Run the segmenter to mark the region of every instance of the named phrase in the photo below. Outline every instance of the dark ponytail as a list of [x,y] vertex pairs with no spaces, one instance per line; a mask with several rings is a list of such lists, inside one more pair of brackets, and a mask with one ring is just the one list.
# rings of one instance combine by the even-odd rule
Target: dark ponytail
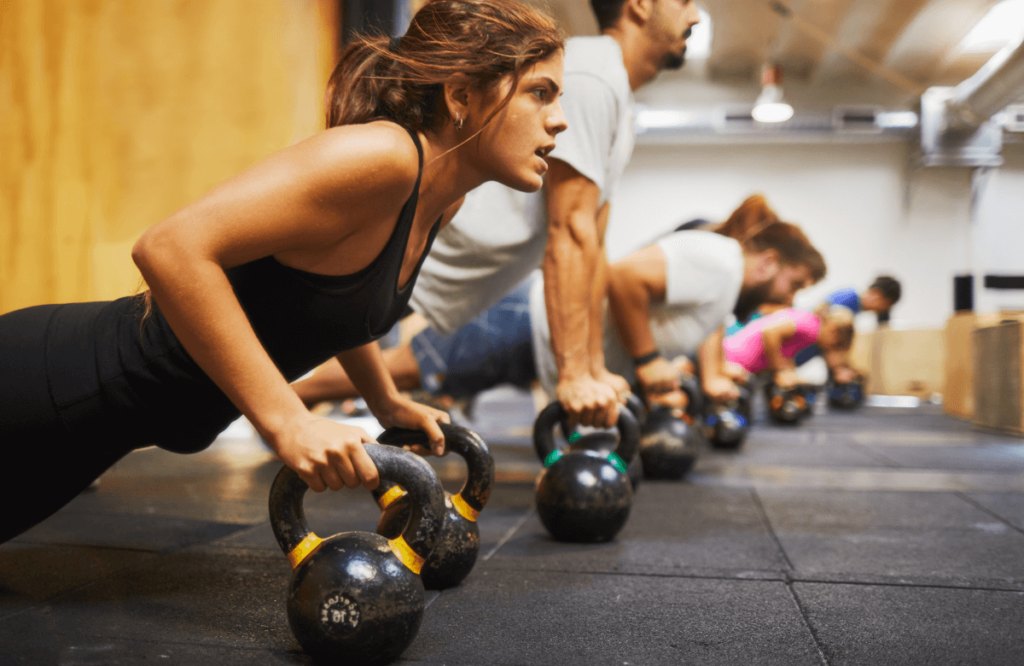
[[328,84],[326,99],[328,127],[364,123],[379,119],[388,119],[414,131],[436,129],[449,120],[443,97],[443,84],[456,74],[466,75],[475,88],[486,91],[506,76],[512,75],[512,89],[495,114],[509,102],[523,70],[563,49],[563,38],[553,20],[534,9],[510,0],[431,0],[415,15],[406,34],[398,41],[381,36],[361,38],[346,48]]

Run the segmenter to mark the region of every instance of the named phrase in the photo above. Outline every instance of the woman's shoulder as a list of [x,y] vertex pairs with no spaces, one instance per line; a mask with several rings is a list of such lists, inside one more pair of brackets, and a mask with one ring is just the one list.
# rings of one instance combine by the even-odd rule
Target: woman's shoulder
[[366,124],[342,126],[326,129],[313,138],[333,173],[345,180],[355,178],[363,182],[357,184],[362,191],[384,189],[400,189],[410,193],[420,172],[420,157],[415,143],[407,130],[390,121],[376,121]]

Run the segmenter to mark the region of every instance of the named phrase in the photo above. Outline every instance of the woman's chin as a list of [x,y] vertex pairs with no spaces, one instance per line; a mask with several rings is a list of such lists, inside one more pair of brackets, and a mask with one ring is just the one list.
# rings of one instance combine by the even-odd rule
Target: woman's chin
[[544,181],[543,177],[535,173],[523,176],[516,176],[502,177],[495,179],[500,183],[512,189],[528,193],[537,192],[543,187]]

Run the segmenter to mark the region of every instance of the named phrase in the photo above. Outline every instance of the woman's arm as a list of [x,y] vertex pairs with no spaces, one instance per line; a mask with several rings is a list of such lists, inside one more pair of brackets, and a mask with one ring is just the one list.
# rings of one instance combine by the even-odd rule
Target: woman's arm
[[[335,274],[354,272],[378,255],[391,231],[386,224],[366,225],[365,220],[397,219],[398,211],[411,192],[419,166],[415,147],[404,131],[388,122],[367,126],[332,129],[274,155],[147,230],[133,248],[132,255],[166,319],[189,354],[251,422],[272,447],[314,490],[358,485],[376,486],[376,470],[360,445],[368,436],[318,425],[261,346],[224,273],[227,268],[270,255],[297,268]],[[351,251],[338,253],[339,246]]]
[[779,319],[765,326],[761,333],[764,354],[769,367],[775,372],[775,383],[784,389],[798,384],[794,370],[795,366],[793,360],[784,356],[782,350],[783,343],[794,336],[797,331],[796,321],[788,317]]

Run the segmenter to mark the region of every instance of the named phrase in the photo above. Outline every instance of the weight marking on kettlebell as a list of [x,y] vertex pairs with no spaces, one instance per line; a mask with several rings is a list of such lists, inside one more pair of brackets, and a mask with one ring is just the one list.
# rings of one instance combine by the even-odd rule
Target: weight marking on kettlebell
[[320,623],[330,630],[347,629],[355,629],[359,622],[360,616],[358,605],[354,601],[339,593],[334,593],[323,601],[320,610]]
[[472,507],[468,505],[462,497],[460,493],[451,497],[452,504],[459,514],[468,521],[475,522],[480,513]]
[[322,544],[323,540],[311,531],[292,551],[288,553],[287,557],[293,569],[295,569]]
[[425,558],[416,553],[405,540],[403,536],[399,536],[398,538],[388,541],[389,545],[396,556],[405,566],[418,575],[420,573],[425,562]]
[[394,486],[378,499],[378,504],[381,510],[385,510],[391,504],[398,499],[407,495],[406,491],[399,486]]

